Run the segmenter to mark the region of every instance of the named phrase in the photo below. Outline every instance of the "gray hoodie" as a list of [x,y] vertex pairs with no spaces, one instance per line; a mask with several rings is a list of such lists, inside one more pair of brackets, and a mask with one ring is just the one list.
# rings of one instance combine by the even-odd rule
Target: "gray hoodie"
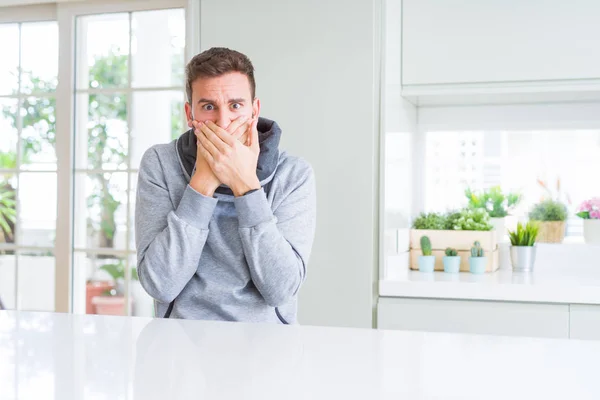
[[293,324],[297,322],[297,295],[305,278],[314,236],[316,220],[316,202],[314,171],[306,161],[279,151],[278,147],[281,131],[276,122],[260,117],[258,125],[260,149],[257,171],[262,189],[237,198],[233,196],[230,189],[222,184],[212,198],[200,194],[188,185],[195,165],[196,143],[193,131],[188,131],[172,143],[156,145],[147,150],[142,159],[138,179],[135,221],[139,279],[146,292],[155,299],[156,315],[162,317],[169,311],[170,317],[180,318]]

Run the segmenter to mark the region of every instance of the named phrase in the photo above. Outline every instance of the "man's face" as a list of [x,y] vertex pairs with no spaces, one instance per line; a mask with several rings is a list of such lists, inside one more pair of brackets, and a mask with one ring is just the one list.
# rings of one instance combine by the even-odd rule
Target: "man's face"
[[[188,124],[190,127],[192,119],[203,122],[209,120],[215,123],[223,129],[227,129],[232,121],[241,116],[245,116],[249,118],[253,116],[258,117],[260,109],[260,103],[258,99],[252,100],[251,94],[250,84],[247,77],[243,73],[233,72],[218,77],[210,78],[198,78],[192,84],[192,104],[186,103],[185,108]],[[244,143],[247,138],[245,134],[240,140]]]

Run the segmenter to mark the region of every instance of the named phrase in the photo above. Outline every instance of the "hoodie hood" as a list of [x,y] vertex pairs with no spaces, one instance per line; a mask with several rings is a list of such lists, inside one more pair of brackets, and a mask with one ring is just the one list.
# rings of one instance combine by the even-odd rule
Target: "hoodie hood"
[[[277,167],[279,159],[279,144],[282,132],[278,124],[274,121],[259,116],[259,118],[257,126],[260,150],[257,167],[257,175],[262,187],[271,180]],[[193,175],[196,159],[197,149],[196,138],[192,128],[178,138],[176,144],[177,152],[184,172],[189,178]],[[225,185],[221,185],[215,192],[227,195],[233,195],[231,189]]]

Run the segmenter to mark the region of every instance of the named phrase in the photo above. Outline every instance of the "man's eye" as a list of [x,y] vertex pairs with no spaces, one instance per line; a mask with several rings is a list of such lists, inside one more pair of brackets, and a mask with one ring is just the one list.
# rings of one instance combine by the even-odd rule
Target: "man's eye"
[[214,110],[214,106],[211,104],[207,104],[203,106],[203,109],[206,111],[210,111]]
[[233,103],[232,106],[233,109],[237,109],[236,110],[241,108],[243,106],[239,103]]

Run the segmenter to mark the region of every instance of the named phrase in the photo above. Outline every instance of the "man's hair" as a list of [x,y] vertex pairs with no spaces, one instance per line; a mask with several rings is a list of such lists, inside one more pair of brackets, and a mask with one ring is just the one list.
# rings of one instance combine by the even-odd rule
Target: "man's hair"
[[238,72],[247,76],[250,85],[252,100],[254,100],[256,87],[254,75],[254,68],[251,62],[247,56],[239,52],[227,48],[217,47],[213,47],[193,57],[186,66],[186,91],[189,103],[192,101],[192,83],[199,78],[209,78],[221,76],[228,73],[234,72]]

